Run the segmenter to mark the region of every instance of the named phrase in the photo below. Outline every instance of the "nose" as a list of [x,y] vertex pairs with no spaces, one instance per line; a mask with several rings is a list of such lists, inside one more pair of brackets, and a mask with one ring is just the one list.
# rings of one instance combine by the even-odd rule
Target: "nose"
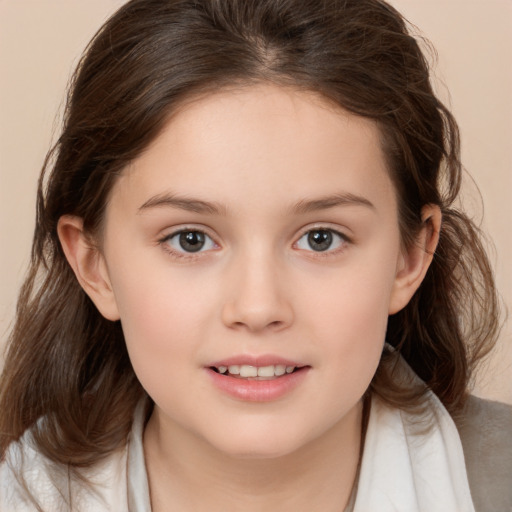
[[278,332],[288,327],[292,324],[294,316],[291,299],[287,294],[286,275],[272,258],[259,255],[247,259],[234,265],[225,288],[226,293],[222,311],[222,322],[230,328],[249,331],[253,333],[267,331]]

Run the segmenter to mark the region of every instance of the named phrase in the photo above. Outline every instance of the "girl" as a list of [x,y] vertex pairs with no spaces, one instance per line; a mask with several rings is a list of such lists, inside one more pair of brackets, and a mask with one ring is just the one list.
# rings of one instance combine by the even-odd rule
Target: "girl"
[[454,118],[432,93],[426,61],[398,12],[381,0],[131,0],[94,37],[72,81],[62,136],[46,160],[39,186],[37,223],[30,271],[22,291],[1,383],[0,510],[76,511],[261,510],[271,507],[284,511],[489,511],[510,509],[511,440],[504,434],[511,408],[468,398],[468,382],[475,364],[492,348],[498,329],[496,293],[489,264],[473,222],[453,205],[460,188],[459,138]]

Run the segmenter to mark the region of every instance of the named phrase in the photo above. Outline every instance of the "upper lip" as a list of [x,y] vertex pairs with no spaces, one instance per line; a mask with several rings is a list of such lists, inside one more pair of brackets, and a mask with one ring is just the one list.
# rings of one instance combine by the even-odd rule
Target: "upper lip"
[[233,356],[220,360],[214,362],[208,365],[208,367],[213,367],[217,368],[223,366],[228,367],[234,365],[247,365],[255,367],[275,366],[280,365],[291,367],[302,367],[307,365],[294,360],[281,357],[276,355],[267,354],[265,355],[239,355]]

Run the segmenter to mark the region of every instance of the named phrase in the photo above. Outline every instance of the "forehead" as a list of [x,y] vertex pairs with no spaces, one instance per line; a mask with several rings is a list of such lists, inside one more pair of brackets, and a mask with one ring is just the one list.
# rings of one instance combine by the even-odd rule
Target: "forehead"
[[183,195],[205,196],[222,202],[245,206],[273,198],[281,204],[302,200],[305,196],[324,196],[337,191],[374,196],[372,202],[385,202],[394,196],[381,145],[380,130],[375,122],[351,114],[315,93],[263,84],[235,89],[228,89],[199,97],[184,104],[168,121],[162,132],[140,157],[126,169],[116,187],[119,193],[136,197],[140,205],[150,197],[170,190]]

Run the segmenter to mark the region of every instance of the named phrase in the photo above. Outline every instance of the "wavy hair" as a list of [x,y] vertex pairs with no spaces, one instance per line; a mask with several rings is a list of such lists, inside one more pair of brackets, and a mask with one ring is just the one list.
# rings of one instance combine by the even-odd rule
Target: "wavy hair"
[[455,120],[433,92],[426,59],[401,14],[382,0],[132,0],[115,13],[92,39],[70,83],[61,137],[46,158],[38,189],[37,216],[30,268],[19,298],[16,321],[9,339],[8,351],[0,385],[0,455],[31,426],[40,451],[54,461],[76,467],[90,465],[123,444],[130,429],[134,407],[145,393],[132,371],[119,322],[110,322],[101,316],[78,283],[65,258],[57,234],[58,219],[66,214],[82,217],[85,229],[92,237],[100,232],[108,194],[120,173],[157,137],[171,114],[185,101],[226,86],[268,82],[316,92],[352,113],[371,119],[379,126],[390,173],[397,192],[401,235],[405,246],[412,244],[421,226],[420,210],[425,203],[439,205],[443,216],[439,245],[424,282],[406,308],[388,319],[387,342],[397,350],[385,352],[369,390],[391,404],[404,408],[417,406],[424,391],[398,382],[392,369],[398,352],[453,414],[462,408],[474,364],[490,350],[498,331],[498,304],[492,273],[479,231],[470,218],[454,206],[461,184],[459,133]]

